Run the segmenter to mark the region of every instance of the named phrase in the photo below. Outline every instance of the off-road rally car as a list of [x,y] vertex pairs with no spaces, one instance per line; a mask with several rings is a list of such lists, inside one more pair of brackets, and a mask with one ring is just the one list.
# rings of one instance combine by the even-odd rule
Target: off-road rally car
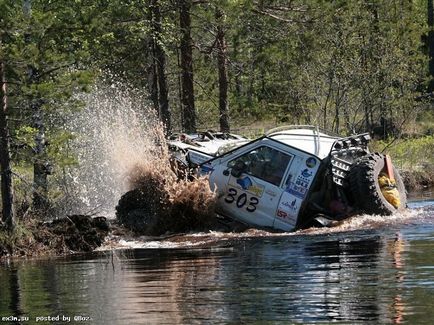
[[[281,231],[288,231],[315,226],[325,226],[357,214],[389,215],[406,207],[406,192],[402,179],[387,155],[369,152],[368,145],[370,138],[368,133],[345,137],[331,134],[312,126],[283,126],[271,130],[253,141],[238,135],[216,132],[174,135],[168,142],[173,164],[180,177],[195,179],[201,175],[207,175],[210,187],[217,195],[215,206],[216,219],[226,225],[240,224],[252,227]],[[154,180],[154,184],[128,192],[122,196],[117,207],[118,220],[132,230],[143,234],[161,234],[165,231],[175,231],[186,230],[185,226],[178,227],[177,220],[184,219],[184,224],[191,214],[184,206],[167,207],[169,201],[160,184],[165,180]],[[172,215],[172,225],[158,223],[158,216]]]
[[313,126],[285,126],[269,130],[264,136],[251,141],[240,136],[230,134],[206,132],[194,135],[182,135],[173,139],[169,142],[170,149],[178,164],[199,175],[208,175],[211,188],[217,192],[218,199],[216,207],[216,214],[256,227],[286,231],[318,225],[326,225],[335,220],[340,220],[359,213],[383,215],[389,215],[406,207],[406,192],[402,179],[387,155],[369,152],[368,145],[370,138],[368,133],[345,137],[329,134]]

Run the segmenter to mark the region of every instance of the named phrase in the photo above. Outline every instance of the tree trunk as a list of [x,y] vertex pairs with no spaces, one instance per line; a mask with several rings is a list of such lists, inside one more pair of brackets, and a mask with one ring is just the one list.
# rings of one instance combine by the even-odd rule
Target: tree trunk
[[[48,206],[48,163],[46,159],[46,151],[45,130],[43,118],[42,101],[40,98],[36,98],[32,95],[30,99],[30,108],[32,116],[32,124],[36,132],[34,140],[35,140],[33,170],[34,179],[33,180],[33,207],[35,211],[44,211]],[[37,84],[39,81],[39,72],[33,65],[29,64],[27,68],[28,75],[27,84],[29,87],[33,84]],[[32,14],[32,4],[31,0],[23,0],[23,12],[29,19]],[[25,36],[25,41],[28,45],[31,41],[29,32]]]
[[340,134],[339,130],[340,126],[340,85],[338,80],[337,84],[337,88],[335,98],[335,117],[334,126],[335,132],[336,134]]
[[[33,127],[36,129],[34,153],[33,176],[34,178],[33,208],[37,211],[44,211],[48,206],[48,163],[46,159],[46,152],[45,129],[43,119],[42,105],[41,100],[32,98],[30,106],[32,113]],[[30,69],[28,70],[36,73],[34,69]],[[31,85],[34,82],[30,82]]]
[[150,48],[151,50],[152,48],[150,61],[151,63],[147,70],[148,88],[149,93],[150,95],[150,99],[156,112],[159,114],[159,110],[158,89],[158,81],[156,68],[155,51],[155,45],[152,36],[148,42],[149,49]]
[[370,121],[370,103],[366,98],[367,95],[365,93],[365,97],[363,100],[364,118],[365,129],[364,132],[370,132],[372,129]]
[[227,62],[227,56],[226,49],[227,49],[225,37],[224,21],[225,19],[223,11],[217,8],[215,16],[217,23],[217,41],[216,43],[217,47],[218,63],[219,85],[219,115],[220,131],[230,133],[229,115],[228,94],[228,85]]
[[157,69],[159,92],[159,103],[161,118],[164,124],[166,129],[166,133],[171,133],[171,113],[169,105],[167,83],[165,73],[166,60],[164,52],[159,45],[156,52],[157,60]]
[[10,141],[7,114],[7,101],[6,84],[4,67],[4,63],[0,60],[0,159],[1,181],[2,212],[2,220],[10,232],[14,229],[15,217],[13,199],[12,176],[10,161]]
[[191,36],[191,20],[190,16],[191,0],[180,0],[179,4],[180,16],[181,42],[180,46],[181,64],[181,82],[182,86],[181,101],[183,114],[182,127],[185,132],[190,133],[196,132],[196,114],[194,100],[193,73],[192,43]]
[[165,71],[166,61],[166,56],[164,50],[162,46],[161,35],[162,31],[161,24],[161,15],[160,8],[158,0],[152,0],[151,3],[152,23],[153,27],[154,55],[154,61],[156,68],[157,79],[158,87],[158,91],[159,111],[160,117],[165,126],[167,134],[171,132],[171,114],[169,105],[168,94],[168,90]]
[[235,90],[234,94],[236,99],[237,104],[238,112],[242,112],[243,105],[241,104],[242,86],[240,78],[240,74],[241,74],[238,68],[238,54],[239,40],[239,36],[237,33],[233,38],[233,44],[232,42],[233,52],[232,59],[233,65],[235,62],[236,66],[234,76]]
[[433,0],[428,0],[427,4],[428,18],[428,29],[429,27],[428,36],[429,60],[429,68],[430,80],[428,88],[428,92],[430,93],[434,91],[434,13]]

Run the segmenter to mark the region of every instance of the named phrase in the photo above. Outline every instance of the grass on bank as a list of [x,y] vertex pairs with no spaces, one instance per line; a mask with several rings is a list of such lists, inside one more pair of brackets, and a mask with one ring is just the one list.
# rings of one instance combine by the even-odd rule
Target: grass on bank
[[423,136],[425,137],[398,140],[384,141],[373,141],[371,150],[386,153],[392,156],[395,164],[399,169],[412,171],[423,170],[430,166],[434,166],[434,136]]

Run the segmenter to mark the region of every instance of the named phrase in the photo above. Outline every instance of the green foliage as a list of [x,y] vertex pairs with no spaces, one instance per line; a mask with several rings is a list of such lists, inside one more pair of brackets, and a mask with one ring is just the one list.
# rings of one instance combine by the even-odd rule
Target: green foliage
[[[426,82],[426,58],[421,48],[421,39],[427,29],[425,21],[425,3],[421,1],[399,3],[391,0],[373,3],[336,1],[332,2],[312,1],[307,4],[303,1],[243,1],[200,2],[192,7],[195,75],[195,92],[199,118],[205,126],[218,119],[217,100],[218,89],[216,64],[214,12],[217,6],[225,12],[231,85],[229,95],[232,118],[249,121],[263,118],[292,123],[311,123],[346,133],[355,130],[360,131],[378,123],[379,118],[385,118],[398,125],[408,123],[424,108],[423,103],[415,101]],[[9,46],[10,53],[21,58],[21,69],[30,64],[43,73],[57,67],[59,62],[71,67],[49,76],[36,85],[23,90],[27,96],[42,97],[56,106],[55,100],[64,100],[81,87],[86,89],[90,81],[89,75],[74,76],[77,67],[108,69],[137,86],[147,88],[152,52],[148,42],[154,37],[164,48],[168,57],[168,73],[171,104],[179,120],[178,79],[179,75],[177,51],[179,36],[177,5],[171,1],[165,0],[158,1],[163,17],[160,35],[153,34],[149,15],[150,1],[143,0],[127,1],[33,1],[32,17],[24,17],[17,2],[3,0],[1,4],[6,17],[18,17],[13,41]],[[32,41],[26,44],[25,39],[26,32]],[[7,31],[14,30],[9,19]]]
[[428,166],[434,166],[434,136],[423,136],[425,137],[405,139],[394,141],[379,141],[373,142],[371,150],[383,152],[391,155],[395,164],[401,169],[410,170],[420,170],[425,168]]
[[[427,83],[428,60],[422,41],[427,31],[425,2],[421,0],[409,1],[286,1],[220,0],[216,1],[195,1],[191,8],[195,98],[199,128],[217,128],[219,119],[217,53],[215,42],[218,22],[215,15],[217,8],[225,14],[223,25],[227,44],[230,118],[241,132],[251,132],[253,122],[257,129],[278,124],[314,124],[344,134],[374,130],[384,123],[392,127],[394,136],[419,134],[427,137],[395,141],[387,150],[404,166],[409,167],[432,163],[434,123],[432,104],[424,93]],[[5,62],[8,84],[9,105],[15,168],[25,175],[31,175],[31,166],[35,159],[35,138],[39,132],[35,124],[35,105],[41,109],[47,146],[43,156],[36,158],[49,161],[58,175],[64,167],[77,164],[74,154],[68,147],[74,136],[64,130],[65,119],[71,111],[79,111],[83,105],[75,95],[88,91],[98,75],[107,70],[127,83],[141,89],[152,90],[152,80],[155,67],[154,43],[163,47],[166,57],[166,72],[173,126],[179,129],[181,124],[179,49],[180,37],[178,2],[169,0],[117,0],[31,1],[31,14],[23,12],[23,1],[0,0],[0,59]],[[151,5],[158,5],[162,16],[158,33],[152,22]],[[383,149],[389,142],[376,142],[373,146]],[[22,180],[14,180],[20,187]]]
[[[416,100],[424,86],[427,62],[426,58],[420,50],[422,34],[426,31],[424,4],[417,2],[399,4],[393,1],[369,4],[362,2],[331,2],[313,1],[308,3],[297,1],[276,3],[270,2],[237,1],[228,3],[220,3],[227,13],[227,30],[231,83],[230,95],[231,117],[244,120],[249,124],[252,120],[274,118],[277,122],[318,124],[325,128],[344,133],[371,130],[378,125],[381,117],[401,127],[414,119],[425,106],[423,102]],[[217,92],[216,69],[209,69],[216,54],[212,51],[205,54],[196,51],[195,72],[198,110],[206,114],[205,121],[215,116],[215,100]],[[194,7],[194,13],[197,17],[194,38],[199,49],[206,49],[212,45],[213,39],[212,4]]]
[[1,10],[0,31],[0,54],[6,68],[6,79],[8,83],[8,103],[12,140],[12,155],[14,163],[14,173],[18,175],[14,181],[20,201],[28,199],[32,196],[32,188],[33,164],[37,163],[44,166],[55,166],[59,168],[76,164],[75,155],[67,150],[71,135],[63,131],[64,122],[63,117],[64,113],[79,109],[81,105],[74,95],[88,90],[96,74],[91,64],[90,39],[94,35],[90,19],[97,7],[93,1],[50,1],[34,0],[12,1],[5,0],[0,3]]
[[421,134],[434,135],[434,110],[430,109],[432,110],[425,110],[421,112],[418,116],[416,120],[417,126],[417,128]]
[[32,127],[27,125],[24,125],[19,128],[15,129],[14,139],[15,139],[17,145],[22,146],[33,147],[34,145],[34,138],[37,130]]

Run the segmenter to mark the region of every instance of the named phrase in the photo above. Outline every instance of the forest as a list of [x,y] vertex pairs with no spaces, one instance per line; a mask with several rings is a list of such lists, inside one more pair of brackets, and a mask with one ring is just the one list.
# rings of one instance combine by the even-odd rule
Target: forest
[[84,106],[81,94],[91,94],[97,85],[117,82],[143,94],[143,105],[152,108],[165,127],[166,136],[176,132],[192,133],[201,130],[217,130],[253,136],[266,127],[284,124],[310,124],[344,135],[369,131],[376,140],[374,146],[375,150],[392,152],[401,168],[434,168],[434,115],[433,106],[434,76],[434,13],[432,0],[360,0],[356,1],[336,0],[127,0],[0,0],[0,114],[2,222],[6,228],[13,228],[15,215],[31,212],[44,215],[56,200],[68,195],[64,187],[55,186],[55,180],[63,176],[67,168],[80,168],[80,164],[70,146],[75,133],[62,127],[69,112],[80,112]]

